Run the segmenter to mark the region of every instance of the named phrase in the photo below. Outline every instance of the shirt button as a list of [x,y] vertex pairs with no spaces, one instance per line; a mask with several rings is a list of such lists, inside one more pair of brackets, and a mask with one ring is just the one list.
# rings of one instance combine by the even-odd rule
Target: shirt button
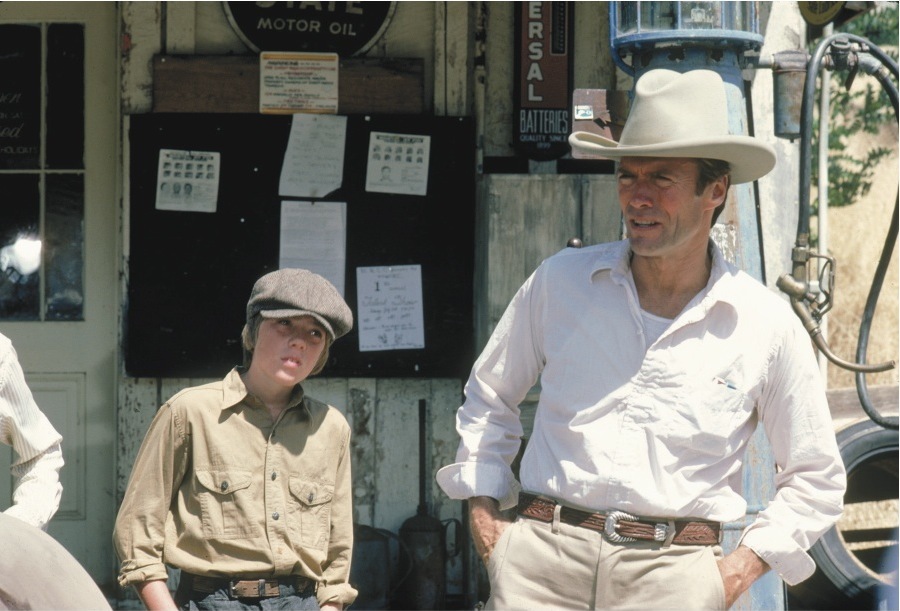
[[312,492],[310,492],[308,496],[308,502],[311,503],[312,503],[315,497],[314,493]]
[[273,481],[277,478],[275,470],[271,474],[271,478]]
[[279,519],[280,515],[278,512],[273,512],[272,517],[272,519],[277,521]]
[[220,488],[223,492],[227,490],[228,489],[228,485],[227,481],[223,481],[220,485]]

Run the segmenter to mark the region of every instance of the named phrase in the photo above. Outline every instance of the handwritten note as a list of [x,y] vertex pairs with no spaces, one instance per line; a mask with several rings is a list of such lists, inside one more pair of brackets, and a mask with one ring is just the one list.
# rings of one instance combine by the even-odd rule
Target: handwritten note
[[288,143],[283,162],[279,185],[279,193],[284,196],[317,198],[324,197],[342,185],[347,116],[294,114]]
[[358,267],[357,273],[359,352],[371,351],[425,348],[423,314],[421,265],[407,265],[402,266]]

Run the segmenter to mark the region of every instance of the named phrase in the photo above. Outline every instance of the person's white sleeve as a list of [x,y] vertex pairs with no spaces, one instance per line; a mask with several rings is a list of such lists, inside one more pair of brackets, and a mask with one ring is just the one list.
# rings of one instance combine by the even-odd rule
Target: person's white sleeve
[[846,476],[817,363],[806,334],[799,323],[792,325],[782,345],[773,348],[773,358],[765,393],[759,404],[760,418],[771,444],[777,467],[775,478],[776,493],[773,499],[744,532],[741,543],[754,551],[790,586],[809,578],[815,570],[815,563],[806,551],[840,518],[846,486]]
[[14,466],[11,470],[18,481],[13,494],[13,504],[4,513],[45,530],[49,521],[59,508],[62,491],[62,486],[59,479],[59,473],[64,463],[61,446],[58,442],[38,456],[29,461]]
[[62,438],[36,404],[24,378],[24,374],[11,345],[0,363],[0,440],[14,449],[16,456],[10,471],[17,481],[13,493],[13,505],[4,512],[35,526],[44,529],[59,507],[62,490],[59,473],[63,465],[61,446]]
[[477,496],[487,496],[499,500],[502,510],[513,506],[517,500],[519,486],[510,467],[520,447],[522,434],[519,405],[538,378],[543,365],[540,334],[535,323],[541,314],[540,301],[535,295],[540,290],[536,278],[540,273],[540,268],[520,289],[509,305],[475,364],[465,388],[466,400],[457,412],[456,419],[460,442],[455,462],[440,469],[436,477],[438,484],[451,499],[465,499]]

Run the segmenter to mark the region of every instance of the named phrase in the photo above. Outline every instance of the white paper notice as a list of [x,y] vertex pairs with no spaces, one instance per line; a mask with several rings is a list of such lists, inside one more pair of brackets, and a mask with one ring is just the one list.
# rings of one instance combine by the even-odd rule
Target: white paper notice
[[420,349],[425,347],[424,334],[421,265],[408,265],[404,266],[357,267],[357,276],[359,347],[360,352],[405,349]]
[[156,196],[156,209],[163,210],[212,213],[216,212],[220,170],[220,153],[182,150],[161,149],[159,154]]
[[287,147],[283,162],[279,185],[279,194],[283,196],[321,198],[339,188],[342,184],[347,120],[346,116],[294,114]]
[[282,201],[281,217],[279,257],[279,268],[298,268],[307,269],[321,275],[332,283],[343,296],[345,281],[344,275],[346,252],[346,202],[320,202]]
[[260,52],[260,113],[279,114],[305,112],[336,113],[338,106],[338,84],[339,56],[335,53],[305,53]]
[[430,148],[430,136],[400,134],[380,132],[371,132],[367,162],[366,191],[375,192],[420,195],[427,195]]

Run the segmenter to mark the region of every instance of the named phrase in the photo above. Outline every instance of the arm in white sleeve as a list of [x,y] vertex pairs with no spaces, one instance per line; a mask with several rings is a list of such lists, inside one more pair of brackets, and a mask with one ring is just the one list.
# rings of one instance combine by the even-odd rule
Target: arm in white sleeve
[[837,521],[841,514],[846,486],[846,473],[837,443],[824,388],[808,336],[797,321],[785,335],[783,345],[776,347],[769,371],[769,379],[759,403],[760,418],[771,444],[778,470],[775,476],[776,495],[744,533],[741,543],[752,549],[790,586],[812,576],[816,566],[806,550]]
[[520,420],[519,404],[536,381],[543,366],[542,347],[540,329],[541,306],[539,277],[543,268],[539,268],[519,290],[507,308],[483,351],[474,366],[465,388],[466,400],[457,413],[457,429],[461,438],[455,462],[442,468],[437,474],[437,482],[450,498],[465,499],[475,496],[487,496],[498,500],[503,510],[516,504],[519,487],[510,467],[519,449],[523,432]]
[[62,490],[59,474],[63,461],[60,443],[62,438],[36,404],[24,378],[24,374],[8,339],[4,338],[5,344],[0,347],[0,441],[13,447],[17,456],[10,471],[17,481],[13,495],[13,505],[4,512],[44,530],[59,506]]
[[4,513],[45,530],[49,521],[58,510],[61,498],[62,488],[59,478],[59,473],[64,463],[60,444],[56,443],[41,454],[26,462],[12,466],[11,470],[17,481],[13,494],[13,504]]

